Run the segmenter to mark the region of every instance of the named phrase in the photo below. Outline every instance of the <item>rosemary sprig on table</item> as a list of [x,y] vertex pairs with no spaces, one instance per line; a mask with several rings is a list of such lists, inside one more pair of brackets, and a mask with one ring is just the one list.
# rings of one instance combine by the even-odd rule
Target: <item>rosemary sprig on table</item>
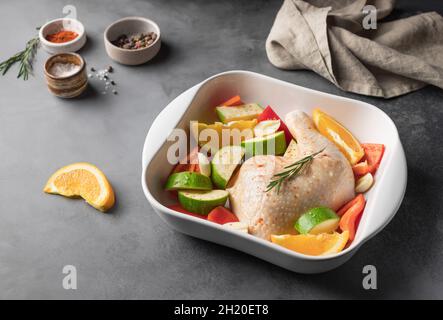
[[274,175],[271,180],[267,186],[266,192],[272,190],[275,186],[278,194],[282,184],[285,180],[297,175],[301,174],[304,169],[313,161],[314,157],[324,151],[324,147],[323,149],[319,151],[305,157],[297,161],[290,165],[284,167],[285,170],[281,172]]
[[39,38],[37,37],[28,41],[24,50],[21,51],[12,56],[8,59],[0,63],[0,71],[4,76],[13,64],[19,63],[19,72],[16,78],[23,78],[23,80],[27,80],[29,76],[32,72],[32,66],[33,60],[39,44]]

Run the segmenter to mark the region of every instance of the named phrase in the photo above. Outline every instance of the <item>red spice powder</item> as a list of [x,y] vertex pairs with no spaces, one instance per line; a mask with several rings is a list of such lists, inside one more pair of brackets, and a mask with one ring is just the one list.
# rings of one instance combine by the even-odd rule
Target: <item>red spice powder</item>
[[77,33],[72,31],[66,30],[60,30],[59,32],[52,34],[50,34],[46,36],[46,40],[56,43],[61,43],[68,42],[76,38],[78,35]]

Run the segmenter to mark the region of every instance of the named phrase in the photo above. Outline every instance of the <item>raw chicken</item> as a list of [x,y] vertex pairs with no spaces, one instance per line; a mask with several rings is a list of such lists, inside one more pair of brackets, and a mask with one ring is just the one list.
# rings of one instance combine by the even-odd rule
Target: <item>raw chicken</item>
[[[285,122],[297,142],[296,152],[282,157],[269,155],[256,156],[249,159],[241,166],[229,189],[231,207],[241,222],[246,223],[251,234],[269,240],[271,234],[296,234],[294,227],[295,222],[301,214],[313,207],[324,206],[336,210],[354,197],[354,176],[349,162],[336,146],[316,130],[312,121],[308,115],[301,111],[294,111],[286,115]],[[292,177],[283,182],[279,194],[275,188],[267,192],[265,191],[274,174],[281,172],[285,167],[306,156],[324,149],[324,151],[317,155],[311,163],[300,175]]]

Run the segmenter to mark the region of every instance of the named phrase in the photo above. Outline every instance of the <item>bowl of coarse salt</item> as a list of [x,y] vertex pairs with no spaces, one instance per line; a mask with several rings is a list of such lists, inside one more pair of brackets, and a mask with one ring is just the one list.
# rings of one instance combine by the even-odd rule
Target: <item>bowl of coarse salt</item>
[[79,54],[73,53],[62,53],[51,56],[45,63],[44,71],[47,84],[49,91],[56,96],[64,98],[72,98],[78,96],[86,89],[88,80],[86,72],[86,64],[83,58]]

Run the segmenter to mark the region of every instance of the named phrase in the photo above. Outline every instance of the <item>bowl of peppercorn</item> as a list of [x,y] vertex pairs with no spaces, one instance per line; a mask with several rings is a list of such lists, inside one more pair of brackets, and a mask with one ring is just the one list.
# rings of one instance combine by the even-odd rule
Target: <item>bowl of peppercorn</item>
[[161,44],[160,33],[160,29],[154,21],[143,17],[126,17],[115,22],[108,26],[104,33],[105,50],[110,58],[119,63],[127,65],[137,65],[145,63],[153,58],[159,52]]

